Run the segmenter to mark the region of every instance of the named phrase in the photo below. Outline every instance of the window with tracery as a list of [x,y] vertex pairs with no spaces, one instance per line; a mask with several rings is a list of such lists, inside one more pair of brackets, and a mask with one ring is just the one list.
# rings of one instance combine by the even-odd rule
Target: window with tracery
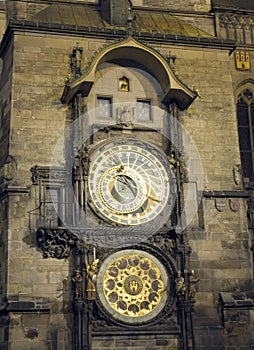
[[254,166],[254,98],[253,89],[247,88],[239,94],[237,101],[237,109],[238,129],[238,133],[240,150],[242,169],[242,173],[244,178],[248,178],[247,182],[251,181],[252,183],[254,180],[254,176],[253,172]]

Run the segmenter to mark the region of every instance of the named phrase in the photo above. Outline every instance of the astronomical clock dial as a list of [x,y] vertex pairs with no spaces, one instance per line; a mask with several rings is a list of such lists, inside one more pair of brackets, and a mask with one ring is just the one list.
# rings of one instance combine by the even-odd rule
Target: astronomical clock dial
[[91,161],[88,184],[91,199],[99,214],[110,221],[123,225],[137,225],[147,223],[154,219],[163,211],[170,201],[170,179],[168,162],[164,154],[156,147],[142,141],[130,139],[114,141],[105,144],[91,155]]
[[116,252],[107,258],[102,265],[98,273],[97,284],[97,292],[102,305],[116,320],[126,323],[136,323],[147,322],[151,320],[161,312],[167,301],[169,293],[169,280],[165,268],[157,258],[147,252],[136,249],[127,249],[125,250]]

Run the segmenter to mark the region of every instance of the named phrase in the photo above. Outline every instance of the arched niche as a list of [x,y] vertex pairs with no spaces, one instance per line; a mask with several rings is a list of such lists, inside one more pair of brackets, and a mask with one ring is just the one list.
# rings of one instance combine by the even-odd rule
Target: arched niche
[[247,79],[242,81],[238,84],[238,85],[235,90],[235,100],[236,104],[238,100],[240,94],[243,93],[244,90],[249,89],[253,90],[254,92],[254,80],[252,79]]
[[80,94],[84,97],[88,96],[95,80],[96,71],[100,65],[106,62],[114,62],[128,65],[132,65],[140,68],[154,76],[160,84],[163,92],[162,103],[165,105],[175,102],[178,106],[180,110],[186,109],[193,101],[197,96],[196,92],[187,87],[176,75],[162,55],[152,48],[141,43],[130,37],[122,41],[115,43],[104,48],[96,55],[91,63],[86,68],[83,72],[82,75],[75,79],[70,79],[66,84],[62,97],[62,103],[69,103],[76,94]]
[[253,79],[247,79],[249,80],[242,81],[237,88],[235,96],[236,98],[236,112],[238,131],[238,137],[240,153],[241,165],[241,171],[243,178],[244,185],[249,186],[249,184],[254,182],[254,140],[253,136],[254,122],[254,83]]

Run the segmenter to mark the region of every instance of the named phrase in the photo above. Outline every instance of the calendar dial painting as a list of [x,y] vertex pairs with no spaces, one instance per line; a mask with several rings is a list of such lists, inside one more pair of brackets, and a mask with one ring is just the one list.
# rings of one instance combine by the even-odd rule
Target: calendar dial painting
[[100,300],[105,309],[117,320],[127,323],[134,323],[147,322],[151,320],[159,314],[165,305],[169,294],[169,283],[167,273],[162,263],[154,256],[147,252],[136,249],[128,249],[116,252],[106,259],[99,270],[97,284],[97,289]]

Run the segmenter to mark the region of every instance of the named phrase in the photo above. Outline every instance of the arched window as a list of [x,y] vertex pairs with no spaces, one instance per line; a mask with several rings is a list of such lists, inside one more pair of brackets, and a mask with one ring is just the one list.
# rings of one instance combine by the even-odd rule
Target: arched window
[[253,94],[254,88],[246,88],[238,95],[237,104],[238,131],[240,150],[242,169],[242,173],[246,183],[250,182],[254,182],[254,176],[253,172],[254,168],[254,92]]

